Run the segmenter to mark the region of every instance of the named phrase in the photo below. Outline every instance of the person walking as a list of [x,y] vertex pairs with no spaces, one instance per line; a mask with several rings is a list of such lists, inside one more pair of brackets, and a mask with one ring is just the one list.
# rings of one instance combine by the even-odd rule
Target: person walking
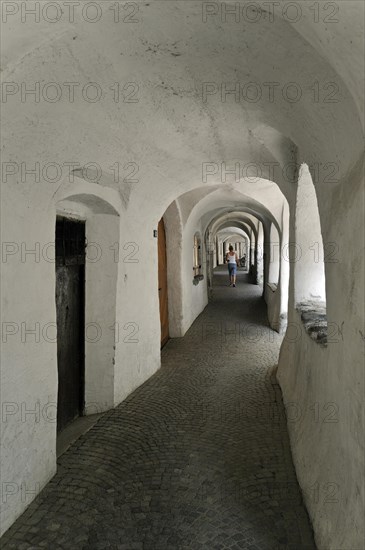
[[228,263],[228,268],[230,280],[230,282],[229,286],[237,287],[236,286],[236,278],[238,259],[237,253],[234,250],[232,245],[229,246],[229,251],[226,256],[226,260]]

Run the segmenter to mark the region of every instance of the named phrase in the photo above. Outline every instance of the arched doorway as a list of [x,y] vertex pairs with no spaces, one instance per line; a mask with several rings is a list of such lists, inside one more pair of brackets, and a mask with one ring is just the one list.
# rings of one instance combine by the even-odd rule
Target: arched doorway
[[[58,385],[57,408],[57,431],[59,435],[78,417],[97,414],[114,407],[115,348],[120,336],[119,326],[116,319],[116,299],[119,258],[119,230],[120,218],[115,206],[104,198],[98,188],[88,193],[68,193],[66,188],[57,199],[55,206],[56,268],[55,289],[57,332],[57,365]],[[82,192],[83,181],[79,180],[78,187]]]
[[56,287],[57,341],[58,385],[57,431],[61,432],[68,424],[83,414],[84,406],[85,349],[84,335],[85,329],[85,253],[86,242],[85,222],[64,217],[57,217],[56,224]]

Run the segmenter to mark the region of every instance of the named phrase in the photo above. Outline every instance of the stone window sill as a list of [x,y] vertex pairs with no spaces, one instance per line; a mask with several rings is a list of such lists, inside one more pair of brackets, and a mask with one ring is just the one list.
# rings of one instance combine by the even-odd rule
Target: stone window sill
[[309,301],[297,304],[296,310],[300,313],[301,320],[308,335],[317,343],[325,347],[327,346],[328,327],[326,311],[326,302],[313,302]]
[[274,292],[277,290],[277,284],[273,283],[267,283],[267,285],[273,293]]
[[204,279],[204,275],[202,274],[198,274],[200,275],[195,275],[193,279],[193,283],[194,285],[198,285],[200,281]]

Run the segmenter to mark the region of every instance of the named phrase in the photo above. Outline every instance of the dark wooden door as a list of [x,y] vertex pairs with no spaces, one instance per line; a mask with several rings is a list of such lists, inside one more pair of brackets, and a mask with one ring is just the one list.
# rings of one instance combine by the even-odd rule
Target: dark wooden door
[[169,338],[168,309],[167,271],[166,242],[166,237],[164,223],[163,219],[161,219],[158,225],[158,283],[160,311],[161,333],[161,348],[165,345]]
[[82,414],[84,405],[84,307],[85,285],[85,223],[71,220],[66,218],[57,218],[56,225],[56,297],[57,331],[58,390],[57,430],[60,431],[76,418]]

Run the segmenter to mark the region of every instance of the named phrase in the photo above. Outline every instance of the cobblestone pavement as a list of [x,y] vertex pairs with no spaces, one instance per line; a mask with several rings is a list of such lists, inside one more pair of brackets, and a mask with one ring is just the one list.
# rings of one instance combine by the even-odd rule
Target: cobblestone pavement
[[216,272],[212,300],[183,339],[172,339],[163,350],[162,368],[117,408],[105,414],[91,430],[82,436],[60,457],[57,474],[34,502],[3,537],[2,550],[74,549],[177,550],[189,549],[272,550],[315,550],[313,537],[293,467],[280,391],[268,370],[276,364],[281,338],[268,328],[265,306],[258,286],[246,284],[247,275],[239,274],[237,288],[228,288],[226,270]]

